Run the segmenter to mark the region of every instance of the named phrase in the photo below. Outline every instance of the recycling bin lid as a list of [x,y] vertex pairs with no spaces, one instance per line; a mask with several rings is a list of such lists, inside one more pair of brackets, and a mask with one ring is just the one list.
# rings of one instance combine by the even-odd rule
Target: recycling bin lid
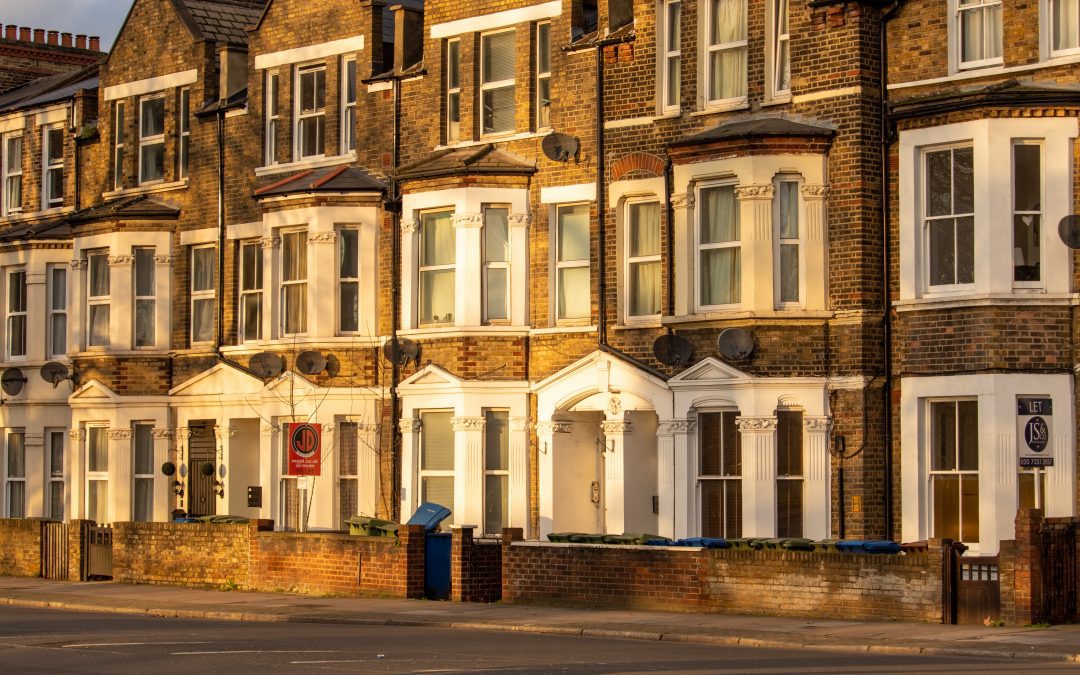
[[436,503],[430,502],[426,502],[420,505],[406,524],[409,525],[423,525],[428,532],[434,531],[439,525],[442,522],[451,515],[451,511],[447,508]]

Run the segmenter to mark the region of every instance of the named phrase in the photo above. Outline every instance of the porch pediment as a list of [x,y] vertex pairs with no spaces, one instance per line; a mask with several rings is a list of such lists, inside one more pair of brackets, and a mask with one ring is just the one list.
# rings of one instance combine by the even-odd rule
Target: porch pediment
[[73,402],[78,401],[88,401],[115,400],[120,397],[107,386],[95,380],[91,380],[79,388],[69,397],[69,401]]
[[670,380],[668,384],[674,389],[682,387],[691,387],[697,385],[714,385],[718,383],[729,384],[736,382],[748,382],[754,380],[753,376],[742,371],[713,357],[708,357]]
[[557,410],[605,410],[613,417],[630,410],[653,410],[665,420],[670,413],[670,392],[664,380],[636,367],[625,360],[598,350],[536,384],[532,388],[542,403],[540,415],[553,414]]
[[259,395],[264,388],[264,383],[260,380],[247,373],[223,363],[219,363],[211,368],[198,374],[170,390],[169,396],[187,396],[185,397],[232,395]]

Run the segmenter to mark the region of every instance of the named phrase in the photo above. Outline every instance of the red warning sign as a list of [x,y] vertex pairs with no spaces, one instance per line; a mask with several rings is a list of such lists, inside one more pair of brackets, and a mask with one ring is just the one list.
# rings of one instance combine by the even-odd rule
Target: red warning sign
[[313,423],[287,423],[285,428],[289,456],[288,467],[288,475],[299,476],[320,476],[321,458],[321,424]]

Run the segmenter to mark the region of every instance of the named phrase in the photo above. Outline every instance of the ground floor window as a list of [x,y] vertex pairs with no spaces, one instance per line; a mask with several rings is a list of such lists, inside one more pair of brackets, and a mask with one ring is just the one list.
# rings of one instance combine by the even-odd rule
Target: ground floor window
[[6,439],[6,470],[5,474],[6,516],[10,518],[23,518],[26,514],[25,504],[26,500],[26,477],[25,434],[21,431],[8,431]]
[[154,455],[152,431],[154,426],[150,424],[135,424],[133,434],[133,501],[133,520],[137,522],[149,522],[153,520],[154,481]]
[[87,485],[86,494],[86,517],[100,524],[108,523],[108,482],[109,460],[107,433],[106,427],[100,426],[91,426],[86,428],[87,443],[86,450],[86,465],[87,469],[86,480]]
[[929,402],[930,491],[932,522],[931,537],[974,543],[979,542],[979,488],[978,405],[976,400],[940,400]]
[[803,412],[799,410],[778,410],[776,447],[777,453],[777,537],[803,537]]
[[451,420],[453,413],[449,411],[421,413],[420,474],[420,502],[433,502],[445,506],[455,513],[454,492],[455,439]]
[[499,534],[508,524],[509,473],[509,411],[485,411],[485,467],[484,534]]
[[736,423],[739,411],[702,412],[698,417],[699,441],[699,472],[701,536],[706,537],[733,538],[742,537],[742,469],[741,442]]
[[357,514],[358,504],[358,447],[357,422],[341,422],[338,426],[338,437],[337,446],[339,455],[338,464],[339,525],[340,529],[348,529],[347,519]]
[[47,517],[60,520],[65,520],[65,512],[66,488],[64,476],[64,431],[56,430],[47,430],[46,435],[46,450],[48,483],[47,504]]

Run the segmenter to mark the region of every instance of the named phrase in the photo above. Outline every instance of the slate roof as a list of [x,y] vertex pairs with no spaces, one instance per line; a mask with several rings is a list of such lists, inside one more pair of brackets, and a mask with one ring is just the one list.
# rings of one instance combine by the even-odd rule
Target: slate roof
[[890,117],[898,119],[987,106],[1015,107],[1029,107],[1043,105],[1080,105],[1080,85],[1012,79],[1006,81],[987,85],[979,85],[890,101]]
[[534,174],[537,170],[535,164],[524,161],[490,144],[465,148],[450,148],[437,151],[420,160],[401,167],[398,172],[398,176],[403,179],[410,179],[449,175],[476,174],[502,174],[521,175]]
[[799,137],[816,136],[833,137],[837,132],[836,127],[826,122],[798,118],[786,115],[769,114],[736,118],[722,123],[714,127],[682,138],[672,142],[672,146],[687,145],[736,138],[775,136],[794,136]]
[[72,229],[64,218],[51,218],[46,220],[38,221],[30,224],[24,223],[18,223],[0,233],[0,242],[6,243],[18,241],[37,240],[63,240],[70,239],[72,235]]
[[248,30],[259,21],[267,0],[174,0],[178,7],[181,15],[189,25],[196,37],[231,44],[246,45],[248,41]]
[[96,89],[99,84],[97,64],[73,73],[71,72],[43,77],[0,95],[0,113],[40,106],[69,98],[82,89]]
[[120,219],[164,220],[178,218],[180,209],[151,195],[134,195],[114,199],[107,202],[84,209],[68,217],[68,222],[75,223],[115,218]]
[[329,193],[381,192],[387,190],[387,185],[373,178],[361,170],[353,167],[340,166],[313,170],[307,170],[262,187],[255,191],[254,195],[259,198],[265,197],[320,192]]

